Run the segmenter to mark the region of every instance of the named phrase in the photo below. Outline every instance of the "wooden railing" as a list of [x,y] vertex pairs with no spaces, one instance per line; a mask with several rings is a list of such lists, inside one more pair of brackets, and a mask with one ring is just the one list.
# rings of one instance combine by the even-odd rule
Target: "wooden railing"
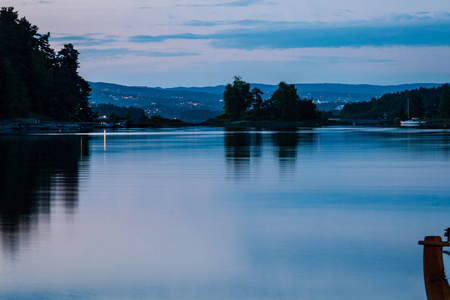
[[425,287],[428,300],[450,300],[450,288],[445,273],[443,259],[443,247],[450,247],[450,242],[442,242],[441,236],[427,236],[423,241],[419,241],[419,245],[424,245],[423,260]]

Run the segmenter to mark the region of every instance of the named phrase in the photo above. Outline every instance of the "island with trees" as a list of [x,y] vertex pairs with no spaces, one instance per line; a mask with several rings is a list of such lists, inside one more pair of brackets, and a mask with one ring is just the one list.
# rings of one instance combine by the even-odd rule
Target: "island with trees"
[[262,122],[266,124],[286,123],[308,125],[317,123],[321,118],[321,113],[317,110],[316,106],[311,99],[301,100],[298,95],[294,84],[289,84],[285,82],[280,82],[276,91],[267,99],[263,101],[262,91],[256,87],[250,90],[250,84],[244,81],[239,76],[235,76],[233,82],[226,85],[223,95],[225,113],[213,119],[207,121],[206,124],[234,123],[238,122],[242,124],[248,123],[250,125]]

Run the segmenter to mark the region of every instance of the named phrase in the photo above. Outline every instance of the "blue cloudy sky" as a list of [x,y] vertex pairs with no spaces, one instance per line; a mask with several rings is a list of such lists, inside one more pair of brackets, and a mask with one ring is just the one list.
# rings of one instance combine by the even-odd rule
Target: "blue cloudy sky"
[[348,83],[393,84],[425,82],[450,82],[450,0],[380,0],[376,1],[350,0],[151,0],[2,0],[2,6],[14,6],[21,16],[26,16],[30,22],[40,27],[40,33],[51,32],[53,46],[58,49],[65,43],[73,43],[80,53],[81,73],[87,80],[110,82],[121,84],[170,87],[177,86],[201,86],[230,83],[234,75],[241,75],[245,81],[275,84],[282,80],[292,83]]

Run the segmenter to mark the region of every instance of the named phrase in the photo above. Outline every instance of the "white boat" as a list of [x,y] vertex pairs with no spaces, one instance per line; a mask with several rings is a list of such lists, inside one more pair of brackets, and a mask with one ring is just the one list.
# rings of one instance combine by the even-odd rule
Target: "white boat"
[[415,127],[420,126],[421,122],[417,120],[412,119],[410,120],[402,121],[400,122],[400,126],[407,127]]
[[[407,127],[416,127],[420,126],[421,122],[420,121],[413,118],[409,120],[403,121],[400,122],[400,126]],[[407,98],[407,112],[408,120],[409,118],[409,98]]]

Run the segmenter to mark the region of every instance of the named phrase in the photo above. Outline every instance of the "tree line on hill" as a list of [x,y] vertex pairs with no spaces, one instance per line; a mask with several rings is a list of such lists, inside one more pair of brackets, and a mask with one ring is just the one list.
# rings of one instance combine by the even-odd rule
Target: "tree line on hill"
[[127,120],[147,120],[145,112],[142,108],[130,107],[124,107],[126,106],[121,107],[111,104],[100,103],[102,104],[94,105],[92,106],[92,110],[97,114],[101,116],[104,115],[108,116],[110,121],[114,123],[117,122]]
[[111,104],[102,103],[97,105],[93,105],[92,108],[95,114],[100,116],[99,119],[102,120],[102,116],[107,116],[107,123],[118,125],[117,123],[123,123],[122,125],[133,127],[145,127],[158,125],[181,126],[184,124],[181,120],[175,119],[169,119],[162,117],[159,115],[152,115],[148,118],[144,109],[130,106],[128,107],[123,106],[121,107]]
[[233,82],[226,85],[223,95],[225,115],[219,116],[218,119],[239,120],[247,120],[254,121],[263,120],[286,121],[297,121],[312,120],[320,118],[321,116],[312,100],[300,100],[294,84],[289,84],[285,82],[280,82],[277,89],[268,100],[263,101],[262,96],[262,91],[256,87],[250,90],[250,84],[244,81],[239,76],[235,76]]
[[51,48],[49,43],[50,33],[44,34],[38,33],[38,27],[30,23],[25,17],[19,18],[18,12],[12,7],[2,7],[0,11],[0,117],[28,117],[33,114],[47,116],[59,120],[89,121],[93,119],[94,115],[88,101],[91,90],[89,85],[78,73],[79,64],[78,59],[79,52],[71,44],[67,44],[58,52]]
[[450,118],[450,106],[449,85],[445,84],[439,87],[426,89],[422,88],[394,93],[388,93],[377,99],[375,98],[368,102],[358,102],[345,105],[340,114],[340,118],[365,119],[375,119],[385,117],[392,120],[397,119],[418,118],[436,119],[441,118],[447,119]]

